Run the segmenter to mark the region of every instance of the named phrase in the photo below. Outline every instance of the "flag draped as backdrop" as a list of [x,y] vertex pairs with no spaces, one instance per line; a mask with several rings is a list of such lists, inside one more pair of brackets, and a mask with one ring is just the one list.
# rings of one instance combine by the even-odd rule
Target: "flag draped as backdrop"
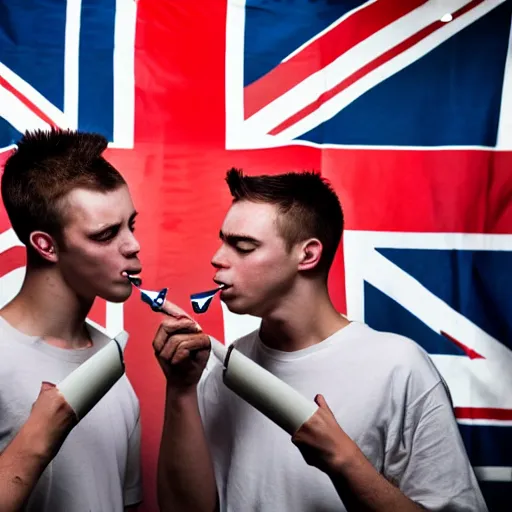
[[[130,0],[0,0],[0,161],[4,160],[24,130],[56,126],[101,132],[111,141],[107,156],[127,178],[140,214],[137,227],[147,288],[169,287],[169,298],[191,310],[188,294],[212,288],[210,259],[218,245],[218,230],[230,200],[223,178],[229,167],[243,167],[249,173],[274,173],[288,170],[317,169],[332,182],[344,203],[346,231],[329,283],[336,306],[351,318],[365,321],[375,328],[408,335],[428,351],[450,387],[462,435],[491,512],[509,510],[512,481],[512,103],[511,0],[337,0],[212,0],[205,2]],[[134,296],[123,306],[97,301],[90,317],[116,334],[123,325],[131,334],[127,352],[127,372],[141,400],[145,497],[143,512],[156,511],[155,478],[163,409],[164,381],[150,345],[160,318]],[[0,306],[17,292],[24,276],[24,251],[0,208]],[[258,319],[233,316],[214,298],[211,309],[199,319],[206,330],[227,343],[258,325]],[[449,12],[452,20],[445,23],[439,19]]]

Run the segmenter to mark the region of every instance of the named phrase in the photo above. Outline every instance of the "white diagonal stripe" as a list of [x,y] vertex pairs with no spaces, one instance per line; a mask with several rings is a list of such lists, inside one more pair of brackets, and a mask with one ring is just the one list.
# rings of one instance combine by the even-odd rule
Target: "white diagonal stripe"
[[[345,280],[348,316],[351,320],[365,321],[364,298],[364,286],[367,281],[390,297],[437,333],[442,329],[459,341],[487,358],[472,360],[465,356],[434,354],[430,356],[449,385],[455,407],[466,407],[512,409],[512,352],[507,348],[433,294],[415,279],[376,251],[376,248],[388,248],[493,251],[512,251],[512,235],[467,234],[463,233],[414,233],[350,231],[344,233]],[[507,420],[461,419],[460,424],[507,425]]]
[[[349,50],[323,69],[312,75],[256,113],[244,122],[244,137],[260,136],[267,133],[300,110],[316,101],[320,95],[329,90],[373,60],[440,18],[445,12],[442,5],[430,2],[426,3],[372,35]],[[350,99],[352,101],[377,83],[406,66],[412,61],[416,60],[463,28],[505,1],[506,0],[488,0],[456,20],[437,29],[435,37],[430,36],[415,46],[412,51],[407,51],[407,57],[393,63],[398,57],[383,65],[384,70],[371,72],[371,80],[367,77],[358,90],[357,82],[343,93],[342,100],[348,101],[350,94],[355,96]],[[338,95],[324,104],[319,110],[320,114],[313,113],[297,123],[301,123],[301,134],[322,122],[311,121],[307,129],[305,123],[312,115],[325,120],[334,115],[332,106]],[[290,139],[294,125],[278,135],[278,139]],[[459,0],[453,3],[453,8],[457,9],[471,2],[471,0]]]
[[453,309],[409,274],[374,250],[367,257],[368,267],[365,272],[366,281],[373,285],[400,304],[404,305],[407,309],[435,332],[438,333],[442,330],[468,347],[474,350],[486,358],[490,359],[507,361],[512,365],[512,352],[506,347],[458,312]]
[[25,277],[26,267],[20,267],[4,275],[0,275],[0,308],[2,308],[14,298],[19,292],[22,286]]
[[284,140],[291,140],[311,130],[320,124],[331,118],[369,90],[419,59],[450,38],[455,34],[489,12],[505,0],[497,0],[493,2],[485,2],[437,30],[421,40],[416,44],[367,74],[327,101],[313,112],[288,128],[279,133],[277,137]]
[[285,62],[289,60],[327,33],[332,30],[337,26],[345,21],[361,10],[365,9],[379,0],[368,0],[368,1],[355,8],[348,12],[344,15],[339,18],[330,25],[323,30],[318,33],[317,34],[295,50],[280,62]]
[[12,228],[10,228],[0,234],[0,253],[2,253],[9,249],[13,247],[18,246],[24,247],[24,246],[17,236]]
[[[49,118],[59,126],[63,127],[67,127],[67,122],[66,124],[64,113],[43,96],[42,94],[2,63],[0,61],[0,75],[13,87],[18,91],[39,109]],[[24,109],[30,110],[20,100],[16,100],[22,104]],[[4,105],[3,102],[0,102],[0,105],[3,109]]]
[[46,130],[50,128],[50,125],[44,121],[31,110],[13,94],[8,90],[4,88],[0,85],[0,117],[2,117],[18,131],[22,133],[28,129],[32,130],[37,129]]

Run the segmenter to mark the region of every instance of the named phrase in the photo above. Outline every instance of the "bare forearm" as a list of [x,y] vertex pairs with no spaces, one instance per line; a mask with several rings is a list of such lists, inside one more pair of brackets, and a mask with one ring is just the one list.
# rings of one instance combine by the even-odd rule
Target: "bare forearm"
[[40,433],[32,431],[30,426],[25,425],[0,455],[0,512],[16,512],[21,511],[42,473],[52,458],[51,449],[45,445]]
[[397,512],[424,512],[425,509],[411,500],[376,471],[376,470],[361,452],[358,456],[337,466],[336,470],[327,472],[348,512]]
[[217,493],[212,463],[200,416],[196,391],[186,396],[176,396],[168,390],[166,399],[165,416],[158,466],[158,500],[161,511],[185,512],[214,512],[217,508]]

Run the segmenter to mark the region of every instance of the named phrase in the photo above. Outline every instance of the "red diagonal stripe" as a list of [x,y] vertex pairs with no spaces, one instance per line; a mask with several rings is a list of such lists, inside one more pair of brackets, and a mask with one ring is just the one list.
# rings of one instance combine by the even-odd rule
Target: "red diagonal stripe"
[[445,332],[441,330],[441,334],[451,341],[453,343],[463,350],[470,359],[485,359],[485,357],[484,357],[472,349],[468,347]]
[[[313,112],[326,102],[372,71],[405,51],[446,24],[439,20],[432,23],[415,34],[389,50],[364,66],[341,82],[329,90],[320,95],[318,99],[305,107],[270,131],[269,135],[277,135]],[[452,15],[454,19],[464,14],[484,1],[485,0],[476,0],[468,4]]]
[[4,77],[0,76],[0,87],[4,88],[10,92],[20,100],[27,108],[33,112],[46,123],[57,128],[57,124],[49,117],[38,107],[19,91],[11,84]]
[[505,420],[512,420],[512,409],[490,408],[483,408],[461,407],[455,407],[455,416],[459,419],[472,419]]
[[0,277],[1,277],[17,269],[17,268],[24,267],[26,263],[26,252],[24,247],[19,246],[15,246],[1,253],[0,254]]
[[413,0],[396,2],[396,0],[380,0],[356,12],[338,25],[314,41],[288,60],[280,64],[268,73],[244,88],[244,115],[246,119],[265,106],[301,82],[313,73],[328,65],[353,47],[396,20],[425,3],[426,0]]

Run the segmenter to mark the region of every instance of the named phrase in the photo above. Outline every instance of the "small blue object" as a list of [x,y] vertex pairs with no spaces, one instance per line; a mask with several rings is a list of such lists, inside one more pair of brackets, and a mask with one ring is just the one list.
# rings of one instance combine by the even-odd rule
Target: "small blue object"
[[164,303],[167,294],[168,288],[164,288],[158,292],[154,291],[140,289],[142,301],[148,304],[152,309],[152,310],[157,312],[160,311]]
[[190,297],[193,309],[195,313],[200,314],[205,313],[208,309],[211,302],[216,293],[222,289],[222,286],[213,290],[192,294]]

